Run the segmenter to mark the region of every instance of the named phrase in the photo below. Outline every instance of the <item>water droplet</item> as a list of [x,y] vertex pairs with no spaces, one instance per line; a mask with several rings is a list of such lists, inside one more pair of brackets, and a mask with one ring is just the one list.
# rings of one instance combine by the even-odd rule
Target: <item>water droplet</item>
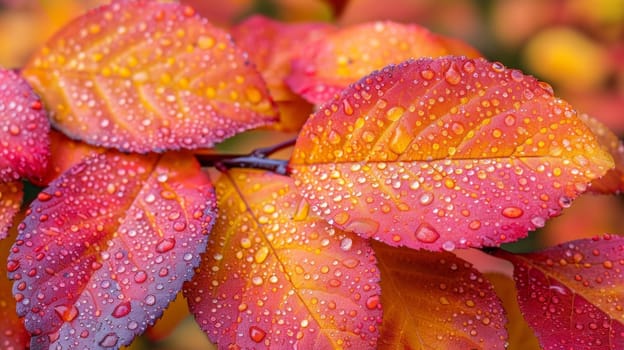
[[373,310],[378,308],[380,304],[380,296],[378,295],[375,295],[371,296],[367,299],[365,304],[368,309]]
[[344,113],[347,115],[352,115],[354,112],[353,108],[347,98],[343,100],[343,105]]
[[254,258],[255,262],[259,264],[262,264],[267,258],[270,252],[268,247],[264,246],[263,246],[255,253]]
[[70,322],[74,320],[79,314],[78,309],[73,305],[67,306],[61,305],[54,307],[54,310],[61,319],[66,322]]
[[460,83],[461,79],[461,76],[459,72],[455,69],[454,65],[451,65],[445,74],[445,79],[448,83],[452,85],[456,85]]
[[119,336],[115,333],[108,333],[99,343],[100,346],[105,347],[112,347],[116,346],[119,339]]
[[572,200],[572,199],[566,196],[561,196],[558,201],[559,206],[563,208],[568,208],[571,206]]
[[428,192],[426,192],[421,195],[419,200],[422,205],[427,205],[431,204],[434,198],[433,194]]
[[155,296],[150,294],[151,295],[147,295],[144,300],[145,302],[145,304],[150,306],[154,305],[156,300]]
[[405,113],[405,109],[403,107],[399,106],[394,106],[387,111],[386,114],[387,119],[394,122],[395,121],[399,120],[403,115]]
[[453,251],[455,249],[455,245],[454,242],[450,241],[447,241],[443,243],[442,248],[443,250],[448,251]]
[[310,209],[308,202],[304,199],[302,199],[298,204],[294,215],[293,218],[294,221],[301,221],[306,219],[309,213],[309,209]]
[[16,271],[19,267],[20,265],[19,261],[13,260],[9,260],[7,263],[7,270],[8,272],[12,272]]
[[42,202],[44,202],[49,201],[52,197],[52,195],[48,193],[44,192],[39,192],[38,196],[37,194],[37,199]]
[[401,154],[406,151],[411,142],[412,138],[406,130],[403,127],[399,126],[394,129],[393,134],[389,147],[392,152],[399,154]]
[[377,233],[379,227],[379,223],[373,219],[363,218],[359,218],[351,221],[344,229],[348,231],[355,232],[364,236],[369,237]]
[[142,283],[146,281],[147,277],[147,273],[144,270],[140,270],[136,272],[134,276],[134,279],[136,283]]
[[545,225],[546,220],[543,217],[537,216],[531,219],[531,223],[534,225],[538,228],[544,227]]
[[249,335],[252,340],[257,343],[259,343],[264,340],[265,336],[266,336],[266,332],[260,328],[256,326],[251,326],[249,329]]
[[163,253],[167,252],[171,250],[175,247],[176,242],[174,238],[167,238],[158,242],[156,247],[156,251],[159,253]]
[[421,77],[426,80],[430,80],[433,79],[434,75],[434,72],[430,70],[422,70],[420,73]]
[[116,306],[112,313],[112,316],[116,318],[120,318],[125,316],[129,314],[131,311],[131,303],[126,301]]
[[438,240],[440,236],[440,234],[431,226],[425,223],[421,223],[423,224],[420,224],[416,231],[415,235],[418,240],[424,243],[432,243]]
[[341,240],[340,245],[341,250],[345,251],[349,251],[352,247],[353,243],[352,239],[348,237],[346,237]]
[[509,218],[517,218],[523,215],[523,213],[524,213],[522,209],[517,207],[507,207],[502,210],[502,215]]

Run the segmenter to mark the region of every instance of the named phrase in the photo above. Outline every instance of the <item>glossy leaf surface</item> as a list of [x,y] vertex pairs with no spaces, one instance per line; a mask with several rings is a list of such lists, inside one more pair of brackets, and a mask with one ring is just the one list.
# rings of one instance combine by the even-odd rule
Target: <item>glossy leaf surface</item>
[[592,181],[613,166],[612,158],[600,147],[595,138],[567,103],[554,97],[549,86],[519,72],[485,60],[447,57],[439,59],[422,59],[388,67],[363,79],[346,90],[340,97],[325,105],[308,120],[298,138],[290,164],[297,185],[313,210],[340,228],[396,245],[433,250],[496,245],[524,237],[528,230],[543,226],[548,218],[557,214]]
[[88,158],[71,168],[41,192],[31,206],[25,219],[19,227],[19,234],[8,261],[9,277],[14,280],[13,292],[18,304],[18,313],[25,318],[26,327],[33,336],[31,346],[35,348],[61,347],[65,349],[92,348],[97,345],[102,348],[113,348],[127,344],[157,319],[182,286],[193,274],[193,269],[200,263],[199,254],[204,251],[208,233],[213,223],[215,200],[212,186],[194,158],[187,154],[173,154],[142,156],[109,152]]
[[206,147],[244,130],[269,123],[277,119],[275,109],[261,77],[247,61],[243,52],[234,46],[227,34],[198,16],[192,8],[175,3],[141,0],[122,0],[93,10],[71,22],[34,54],[22,73],[40,93],[52,111],[52,123],[69,136],[93,144],[130,151],[142,152]]
[[379,69],[392,63],[396,64],[411,58],[430,57],[438,57],[448,55],[463,55],[473,57],[481,56],[476,50],[468,45],[429,32],[426,28],[413,24],[404,24],[386,21],[388,22],[372,22],[347,27],[329,34],[323,39],[310,44],[293,62],[292,73],[287,80],[293,90],[313,103],[320,104],[329,100],[349,85],[375,70]]
[[354,235],[341,232],[327,224],[324,220],[311,214],[307,203],[297,194],[290,178],[266,172],[250,171],[232,171],[217,182],[216,187],[220,213],[201,265],[193,280],[185,285],[185,294],[189,300],[191,310],[200,326],[221,349],[231,346],[259,349],[313,348],[324,349],[345,348],[362,349],[373,348],[376,344],[381,317],[379,274],[372,249],[367,242]]
[[49,165],[45,173],[40,180],[34,182],[38,185],[43,187],[46,186],[74,165],[80,162],[87,157],[106,152],[106,148],[93,146],[80,141],[73,140],[61,133],[55,130],[50,130],[50,152]]
[[382,301],[384,308],[384,321],[378,349],[504,349],[506,338],[504,310],[489,281],[467,262],[447,252],[432,252],[391,247],[380,243],[373,243],[381,273]]
[[601,238],[572,241],[537,253],[517,255],[500,251],[498,255],[514,263],[514,279],[516,283],[520,308],[529,325],[534,329],[541,344],[544,349],[599,349],[612,350],[624,348],[624,292],[622,288],[624,282],[624,238],[617,236],[605,236]]
[[[6,277],[7,269],[12,265],[7,265],[7,259],[11,246],[17,234],[17,230],[16,226],[12,226],[6,239],[0,241],[0,318],[1,322],[0,333],[0,349],[15,350],[26,349],[29,342],[29,335],[24,326],[23,321],[16,313],[16,302],[12,294],[12,285]],[[21,218],[20,214],[17,218]]]
[[610,153],[614,160],[615,167],[607,172],[603,177],[595,180],[591,183],[590,191],[595,193],[608,194],[620,193],[624,191],[624,145],[620,139],[605,125],[596,119],[581,113],[580,117],[591,130],[606,151]]
[[46,168],[49,152],[49,145],[48,132],[50,128],[46,113],[39,98],[25,80],[13,71],[0,68],[0,182],[9,182],[24,177],[31,179],[36,179],[42,175]]
[[12,225],[15,214],[19,211],[23,196],[23,184],[19,181],[12,181],[14,182],[0,183],[0,240],[5,238],[9,229]]

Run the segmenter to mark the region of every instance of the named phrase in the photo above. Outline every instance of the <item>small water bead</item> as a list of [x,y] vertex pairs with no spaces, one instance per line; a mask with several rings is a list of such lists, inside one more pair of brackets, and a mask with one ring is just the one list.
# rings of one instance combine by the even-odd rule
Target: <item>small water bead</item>
[[175,247],[176,242],[174,238],[167,238],[158,242],[156,247],[156,251],[159,253],[163,253],[167,252],[171,250]]
[[524,213],[524,212],[521,208],[515,207],[507,207],[502,210],[502,215],[508,218],[517,218],[521,217]]
[[117,344],[119,340],[119,336],[115,333],[108,333],[98,344],[103,347],[115,347]]
[[428,205],[432,203],[434,198],[433,194],[428,192],[425,192],[420,196],[419,201],[422,205]]
[[417,229],[415,235],[416,239],[424,243],[432,243],[436,241],[440,238],[440,234],[431,226],[425,223],[422,223]]
[[129,314],[131,311],[131,306],[130,302],[124,302],[116,306],[112,313],[112,316],[116,318],[120,318],[125,316]]

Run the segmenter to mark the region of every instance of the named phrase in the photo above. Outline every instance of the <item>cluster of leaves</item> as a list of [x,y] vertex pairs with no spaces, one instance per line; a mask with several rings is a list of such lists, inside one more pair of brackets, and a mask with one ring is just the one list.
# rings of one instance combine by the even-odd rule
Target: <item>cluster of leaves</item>
[[[545,349],[624,349],[624,241],[616,234],[571,242],[536,253],[517,255],[495,247],[519,239],[558,214],[583,192],[616,193],[624,189],[623,148],[616,136],[595,120],[579,114],[541,81],[483,58],[470,46],[414,25],[380,22],[340,28],[322,23],[286,24],[255,16],[231,29],[231,35],[207,22],[190,7],[171,2],[120,0],[92,10],[73,21],[41,47],[20,71],[0,69],[0,230],[4,265],[13,284],[0,284],[0,313],[8,324],[0,337],[3,347],[46,349],[120,348],[152,325],[181,290],[200,327],[220,348],[465,348],[499,349],[508,346],[507,314],[489,279],[453,251],[478,247],[513,264],[520,309]],[[295,141],[241,155],[219,154],[209,148],[233,135],[258,127],[299,132]],[[18,220],[24,180],[43,188]],[[289,160],[268,158],[277,150],[294,146]]]

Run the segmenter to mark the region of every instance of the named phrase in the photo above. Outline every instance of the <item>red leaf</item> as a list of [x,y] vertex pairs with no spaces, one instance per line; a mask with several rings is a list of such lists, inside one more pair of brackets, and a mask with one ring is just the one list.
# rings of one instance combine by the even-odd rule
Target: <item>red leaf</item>
[[220,214],[201,265],[194,279],[185,285],[185,294],[189,300],[191,312],[210,339],[222,348],[235,345],[242,348],[267,349],[316,348],[323,349],[346,348],[362,349],[373,348],[376,344],[381,317],[379,275],[372,250],[366,241],[334,229],[319,217],[308,215],[308,204],[297,195],[289,178],[266,172],[233,171],[216,183]]
[[47,135],[49,131],[49,123],[44,109],[39,98],[25,80],[12,71],[0,68],[0,119],[0,170],[0,182],[7,182],[17,180],[21,177],[35,180],[42,175],[46,168],[49,152],[49,141]]
[[23,184],[19,181],[13,181],[15,182],[0,183],[0,240],[5,239],[9,229],[12,225],[15,214],[19,211],[23,196]]
[[479,53],[468,45],[431,33],[426,29],[414,24],[404,24],[387,21],[388,22],[373,22],[350,26],[329,34],[323,39],[307,45],[305,49],[293,62],[292,73],[286,80],[294,91],[313,103],[319,104],[329,100],[350,84],[373,71],[393,63],[399,63],[411,58],[430,57],[438,57],[451,54],[478,57]]
[[381,274],[382,300],[384,307],[384,319],[378,349],[504,349],[506,337],[504,310],[491,285],[472,265],[450,253],[419,251],[403,248],[395,248],[376,242],[374,246]]
[[29,342],[29,337],[28,333],[24,327],[23,320],[19,318],[16,312],[16,302],[12,295],[11,282],[6,278],[7,270],[12,268],[12,264],[7,264],[7,259],[11,245],[17,235],[17,230],[16,226],[12,226],[7,238],[0,241],[0,321],[1,325],[0,330],[0,349],[26,349]]
[[512,254],[500,250],[497,255],[514,263],[514,278],[518,292],[518,300],[525,319],[535,331],[543,349],[607,349],[612,350],[624,348],[624,292],[622,288],[624,284],[624,238],[616,236],[606,236],[602,238],[579,240],[567,243],[533,254]]
[[35,348],[90,348],[97,344],[103,347],[118,347],[129,342],[154,322],[192,274],[207,241],[207,235],[213,223],[215,204],[212,186],[194,158],[187,154],[166,154],[160,157],[128,155],[110,152],[90,157],[76,165],[50,184],[31,205],[26,218],[19,228],[19,234],[9,259],[9,277],[14,280],[13,292],[18,304],[18,313],[26,318],[26,327],[33,336],[31,345]]
[[597,139],[606,151],[610,153],[614,160],[615,164],[615,168],[611,169],[602,177],[593,181],[590,187],[591,192],[603,194],[609,194],[620,193],[624,191],[624,145],[620,139],[605,125],[596,119],[591,117],[586,114],[581,114],[580,117],[595,135]]
[[612,160],[568,104],[554,97],[548,86],[518,72],[482,59],[448,57],[439,59],[423,59],[385,68],[353,85],[334,101],[328,103],[310,118],[301,131],[290,163],[297,186],[309,201],[313,210],[340,228],[378,239],[390,244],[433,250],[495,245],[524,237],[528,230],[543,226],[547,218],[556,215],[593,180],[613,166]]
[[96,145],[141,152],[208,147],[239,132],[277,120],[276,111],[261,76],[247,61],[244,53],[232,44],[229,35],[198,16],[192,8],[178,4],[144,0],[122,0],[93,10],[71,22],[34,55],[24,69],[23,74],[37,89],[53,112],[52,123],[69,136]]

